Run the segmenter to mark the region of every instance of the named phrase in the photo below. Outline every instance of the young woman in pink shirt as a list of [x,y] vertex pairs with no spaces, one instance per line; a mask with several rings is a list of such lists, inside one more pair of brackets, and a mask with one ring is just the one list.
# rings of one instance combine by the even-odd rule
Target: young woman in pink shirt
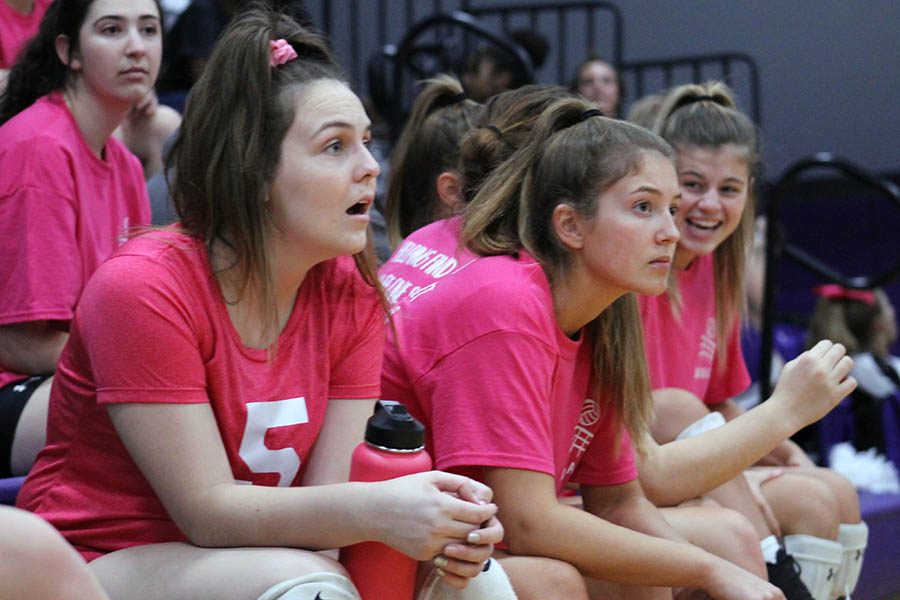
[[[673,261],[673,283],[667,294],[640,299],[657,419],[652,433],[661,443],[696,433],[743,414],[731,398],[750,385],[738,338],[744,291],[745,259],[753,233],[754,206],[752,191],[758,158],[757,133],[753,123],[737,109],[728,87],[715,83],[680,86],[669,93],[660,110],[654,129],[675,147],[682,202],[679,212],[680,239]],[[762,494],[771,510],[769,518],[761,511],[743,476],[710,494],[714,499],[747,515],[758,528],[771,573],[795,571],[786,556],[793,554],[802,565],[801,578],[815,600],[828,600],[852,592],[861,564],[861,549],[865,548],[866,526],[860,520],[858,497],[851,483],[832,471],[815,467],[798,446],[785,438],[760,462],[778,467],[783,474],[761,483]],[[805,394],[796,383],[781,378],[772,398]],[[775,537],[784,533],[783,551]],[[801,589],[794,597],[809,598]]]
[[10,73],[8,86],[0,101],[0,244],[3,258],[0,266],[0,396],[0,474],[25,474],[44,442],[47,400],[53,375],[84,285],[100,264],[121,244],[132,228],[150,224],[149,204],[139,162],[111,135],[133,105],[151,92],[159,67],[161,51],[160,9],[154,0],[131,2],[123,0],[61,0],[51,5],[35,38],[28,44]]
[[431,561],[444,583],[459,589],[480,575],[502,533],[488,487],[460,475],[429,472],[377,483],[347,483],[350,458],[379,390],[385,312],[372,265],[364,252],[378,166],[369,152],[370,123],[357,96],[345,84],[323,41],[290,19],[257,5],[231,22],[194,89],[174,150],[175,176],[172,189],[181,224],[133,239],[97,271],[84,293],[52,392],[48,440],[19,496],[19,504],[46,518],[79,550],[112,598],[359,600],[342,566],[324,551],[367,540],[380,541],[420,561]]

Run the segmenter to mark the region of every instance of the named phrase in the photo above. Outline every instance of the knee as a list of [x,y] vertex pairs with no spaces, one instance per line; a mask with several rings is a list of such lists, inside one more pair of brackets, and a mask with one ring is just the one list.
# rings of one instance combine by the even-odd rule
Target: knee
[[790,522],[781,524],[784,534],[805,534],[831,540],[836,539],[840,522],[840,508],[831,487],[823,481],[804,477],[802,481],[802,486],[798,486],[795,494],[788,499],[783,499],[782,502],[790,502],[793,506],[789,512],[795,516]]
[[563,561],[540,557],[507,557],[500,561],[519,600],[541,600],[545,598],[557,597],[575,600],[588,600],[589,596],[584,578],[578,570],[570,564]]
[[856,489],[852,482],[842,475],[830,469],[822,468],[817,469],[831,490],[836,502],[839,513],[839,519],[841,523],[859,523],[861,518],[860,511],[859,497]]
[[280,548],[276,550],[266,549],[266,560],[258,561],[259,565],[255,573],[260,579],[260,584],[266,587],[314,573],[332,573],[348,577],[347,572],[338,561],[324,554],[304,550],[285,548]]

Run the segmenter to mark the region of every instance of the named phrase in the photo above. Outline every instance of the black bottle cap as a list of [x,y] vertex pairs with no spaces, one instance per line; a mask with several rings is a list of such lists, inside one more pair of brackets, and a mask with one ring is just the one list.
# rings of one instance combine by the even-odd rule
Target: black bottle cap
[[389,450],[402,451],[415,451],[424,448],[424,425],[411,416],[404,405],[398,402],[389,400],[378,400],[375,405],[374,414],[368,419],[365,436],[365,441],[371,445]]

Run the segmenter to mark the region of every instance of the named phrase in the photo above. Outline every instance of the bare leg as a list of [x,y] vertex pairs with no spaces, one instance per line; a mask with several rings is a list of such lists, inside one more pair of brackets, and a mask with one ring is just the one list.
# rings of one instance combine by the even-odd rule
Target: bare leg
[[587,581],[590,600],[672,600],[673,596],[670,588],[628,586],[589,578]]
[[511,582],[519,600],[545,600],[549,598],[564,598],[568,600],[588,600],[588,595],[584,579],[578,570],[568,563],[551,558],[507,555],[499,560]]
[[183,543],[167,543],[139,546],[117,551],[95,560],[89,564],[113,600],[152,600],[163,598],[171,600],[249,600],[257,598],[275,584],[313,573],[326,572],[347,575],[340,564],[328,556],[310,551],[280,548],[231,548],[217,549],[201,548]]
[[31,600],[108,600],[97,579],[81,558],[62,537],[47,523],[33,514],[13,508],[3,507],[0,511],[0,553],[4,558],[0,561],[0,600],[15,600],[27,598]]
[[25,475],[33,464],[38,453],[46,443],[47,415],[49,398],[53,377],[51,377],[40,384],[28,400],[20,417],[13,440],[10,457],[11,470],[14,475]]
[[786,469],[786,473],[762,484],[762,491],[775,513],[785,535],[804,534],[831,540],[836,539],[840,521],[837,503],[828,485],[813,477],[791,475],[791,469]]
[[693,506],[661,509],[664,517],[676,531],[691,543],[704,549],[739,566],[763,579],[767,579],[767,571],[756,531],[745,517],[735,511],[719,507],[703,506]]

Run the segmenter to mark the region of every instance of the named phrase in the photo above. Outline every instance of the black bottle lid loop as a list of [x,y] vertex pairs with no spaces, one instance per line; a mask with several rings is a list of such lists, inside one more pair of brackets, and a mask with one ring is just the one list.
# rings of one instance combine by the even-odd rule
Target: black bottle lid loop
[[393,451],[414,451],[421,450],[424,446],[424,425],[411,416],[401,403],[389,400],[377,400],[373,416],[368,419],[365,436],[365,440],[368,444],[384,450]]

